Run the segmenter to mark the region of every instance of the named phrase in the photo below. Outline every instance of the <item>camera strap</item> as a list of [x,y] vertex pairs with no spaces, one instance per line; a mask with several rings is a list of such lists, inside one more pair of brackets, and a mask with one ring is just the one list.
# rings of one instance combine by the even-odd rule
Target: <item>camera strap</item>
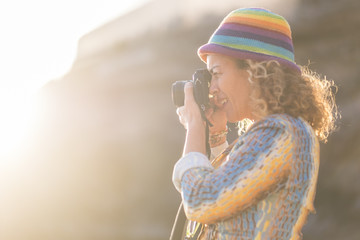
[[211,150],[209,140],[209,127],[213,126],[211,122],[206,118],[205,113],[205,109],[206,109],[204,105],[200,105],[199,107],[202,118],[206,123],[205,136],[206,142],[205,140],[206,148],[206,152],[209,159],[210,159],[211,154]]
[[209,140],[209,128],[212,124],[206,119],[206,127],[205,136],[206,142],[205,140],[206,144],[206,152],[209,159],[210,159],[211,154],[211,150]]

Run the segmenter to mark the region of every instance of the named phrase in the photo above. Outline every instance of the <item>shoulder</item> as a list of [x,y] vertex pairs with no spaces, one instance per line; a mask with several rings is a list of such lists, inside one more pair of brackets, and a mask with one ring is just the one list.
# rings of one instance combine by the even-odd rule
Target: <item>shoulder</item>
[[315,134],[311,126],[304,120],[300,117],[295,118],[287,114],[274,114],[265,117],[257,121],[248,129],[247,133],[250,134],[256,132],[267,130],[268,131],[272,130],[275,131],[280,131],[284,134],[291,136],[304,137],[308,136],[309,137],[314,137]]
[[285,130],[289,130],[295,126],[298,119],[286,114],[274,114],[265,117],[255,122],[254,123],[248,130],[248,132],[255,131],[264,128],[281,129]]
[[285,114],[273,114],[275,115],[270,115],[263,118],[254,122],[247,130],[244,134],[240,136],[234,146],[233,150],[239,149],[240,146],[250,148],[265,147],[277,143],[279,144],[287,139],[292,138],[290,133],[292,117]]
[[297,141],[303,138],[316,138],[315,134],[312,128],[306,121],[301,118],[296,118],[291,116],[287,114],[272,114],[274,115],[269,115],[253,123],[245,133],[239,138],[235,144],[235,146],[239,147],[245,143],[249,143],[257,145],[256,142],[264,142],[262,141],[271,142],[277,141],[280,139],[288,141]]

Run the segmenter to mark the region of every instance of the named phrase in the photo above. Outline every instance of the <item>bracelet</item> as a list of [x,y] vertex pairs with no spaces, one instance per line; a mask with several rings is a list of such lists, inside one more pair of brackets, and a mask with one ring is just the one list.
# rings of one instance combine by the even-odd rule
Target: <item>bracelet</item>
[[223,139],[223,137],[227,135],[228,131],[227,127],[226,130],[225,130],[218,132],[215,133],[210,135],[209,138],[210,145],[214,145],[216,144]]

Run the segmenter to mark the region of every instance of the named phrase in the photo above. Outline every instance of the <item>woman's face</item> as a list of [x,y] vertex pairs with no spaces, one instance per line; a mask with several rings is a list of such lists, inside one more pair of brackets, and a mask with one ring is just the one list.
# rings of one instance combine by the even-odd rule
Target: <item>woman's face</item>
[[250,99],[250,92],[249,73],[245,70],[239,68],[236,64],[235,59],[223,55],[215,54],[209,54],[207,57],[207,67],[212,75],[212,78],[210,88],[210,92],[214,97],[212,101],[217,108],[226,112],[227,120],[230,122],[236,122],[246,118],[253,119],[252,112],[249,105]]

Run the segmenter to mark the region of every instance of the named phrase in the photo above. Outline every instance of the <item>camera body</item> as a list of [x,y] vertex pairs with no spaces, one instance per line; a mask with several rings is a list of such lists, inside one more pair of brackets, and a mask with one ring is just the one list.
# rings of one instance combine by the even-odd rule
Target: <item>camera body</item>
[[212,77],[210,73],[207,69],[197,69],[193,75],[193,80],[177,81],[172,84],[172,98],[173,102],[176,107],[180,107],[184,105],[184,87],[187,82],[192,82],[194,87],[193,88],[194,97],[196,102],[202,111],[202,115],[209,106],[209,90],[211,78]]

